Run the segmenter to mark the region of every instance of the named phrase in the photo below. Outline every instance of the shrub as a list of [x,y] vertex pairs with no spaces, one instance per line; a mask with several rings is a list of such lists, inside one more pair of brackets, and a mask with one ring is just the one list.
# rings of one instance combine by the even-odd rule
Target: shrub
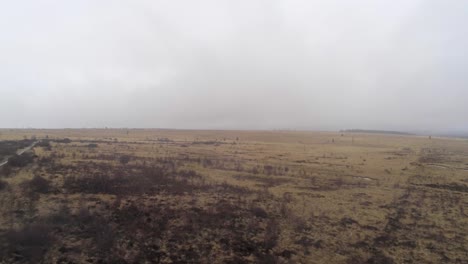
[[34,159],[34,155],[30,153],[25,153],[22,155],[15,155],[8,160],[10,166],[15,167],[24,167],[30,163],[32,163]]
[[53,140],[58,143],[62,143],[67,144],[72,142],[69,138],[65,138],[63,139],[59,139]]
[[10,165],[8,164],[5,165],[1,167],[0,168],[0,175],[8,176],[12,173],[12,169]]
[[5,237],[6,245],[3,249],[0,259],[4,261],[8,262],[13,255],[14,257],[14,262],[39,263],[46,252],[47,249],[53,241],[53,237],[51,235],[51,227],[47,225],[38,223],[40,224],[34,224],[27,226],[22,229],[18,230],[13,229],[6,232]]
[[21,184],[24,190],[31,193],[45,193],[49,192],[50,188],[50,182],[44,178],[38,175],[35,175],[32,180],[26,181]]
[[264,170],[267,175],[271,175],[273,172],[273,168],[274,170],[273,166],[269,165],[265,165],[264,168]]
[[46,156],[39,158],[39,160],[38,161],[40,165],[42,165],[53,164],[54,162],[54,155],[50,155],[52,156],[44,157]]
[[36,146],[41,147],[48,149],[52,148],[51,147],[50,142],[50,140],[43,140],[39,142]]
[[267,218],[268,216],[268,214],[263,208],[259,207],[253,207],[252,206],[251,211],[255,217],[260,218]]
[[273,249],[277,244],[279,237],[280,230],[279,225],[277,221],[273,219],[271,219],[267,224],[265,231],[264,242],[264,246],[267,251]]
[[9,186],[8,182],[1,180],[0,181],[0,191],[5,189]]
[[128,163],[130,161],[131,157],[128,155],[122,155],[121,157],[120,155],[119,162],[124,165]]

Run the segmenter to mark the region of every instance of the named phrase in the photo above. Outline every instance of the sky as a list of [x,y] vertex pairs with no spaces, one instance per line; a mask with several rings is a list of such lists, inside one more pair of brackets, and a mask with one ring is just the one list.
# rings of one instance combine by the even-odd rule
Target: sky
[[88,0],[74,1],[52,0],[0,1],[0,128],[80,128],[113,127],[207,129],[287,129],[332,130],[356,128],[409,131],[468,131],[468,1],[452,0],[322,0],[202,0],[198,1],[166,0]]

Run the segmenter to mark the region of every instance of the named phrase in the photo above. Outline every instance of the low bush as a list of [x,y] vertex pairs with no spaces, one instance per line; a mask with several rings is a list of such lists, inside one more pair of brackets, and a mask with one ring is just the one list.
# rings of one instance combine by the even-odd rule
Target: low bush
[[5,165],[1,167],[0,168],[0,175],[7,176],[9,176],[12,172],[12,167],[8,164]]
[[122,155],[121,157],[120,155],[119,162],[124,165],[128,163],[131,159],[132,158],[128,155]]
[[9,159],[8,161],[10,166],[15,167],[24,167],[29,164],[33,162],[35,156],[31,153],[25,153],[22,155],[15,155],[10,158]]
[[48,247],[52,244],[53,240],[51,233],[51,227],[48,225],[40,223],[36,223],[27,226],[19,230],[12,229],[6,232],[4,237],[5,247],[1,249],[0,259],[2,263],[39,263],[42,259]]
[[50,187],[50,182],[44,178],[38,175],[36,175],[30,180],[24,181],[21,185],[24,191],[31,193],[47,193],[50,191],[51,185]]
[[8,182],[1,180],[0,181],[0,191],[5,189],[9,186]]
[[39,142],[36,146],[41,147],[48,149],[52,148],[51,147],[50,140],[46,140],[48,139],[44,140],[43,140]]
[[58,143],[62,143],[67,144],[73,142],[68,138],[65,138],[61,139],[55,139],[54,141]]

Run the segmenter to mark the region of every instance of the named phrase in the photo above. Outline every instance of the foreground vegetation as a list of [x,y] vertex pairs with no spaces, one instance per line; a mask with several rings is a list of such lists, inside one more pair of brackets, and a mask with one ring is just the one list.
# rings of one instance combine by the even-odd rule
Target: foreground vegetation
[[468,141],[408,136],[337,133],[141,130],[5,130],[0,135],[0,139],[14,142],[35,136],[42,141],[30,152],[1,168],[0,195],[1,210],[0,259],[3,263],[279,263],[468,263],[468,150]]

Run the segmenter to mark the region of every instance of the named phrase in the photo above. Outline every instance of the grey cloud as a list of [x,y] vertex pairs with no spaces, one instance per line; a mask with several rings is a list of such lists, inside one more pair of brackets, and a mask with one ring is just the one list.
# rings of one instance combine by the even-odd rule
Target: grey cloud
[[337,1],[73,1],[11,1],[0,5],[0,93],[0,112],[9,113],[0,123],[0,127],[145,127],[263,129],[286,128],[333,130],[343,128],[361,128],[407,130],[468,130],[467,80],[467,18],[468,4],[462,1]]

